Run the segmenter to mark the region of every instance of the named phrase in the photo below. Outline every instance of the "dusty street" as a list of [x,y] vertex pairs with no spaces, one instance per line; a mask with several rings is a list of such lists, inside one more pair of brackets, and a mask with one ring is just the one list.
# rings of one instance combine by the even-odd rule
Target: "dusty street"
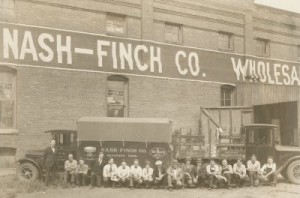
[[17,197],[24,198],[55,198],[59,197],[68,198],[85,198],[104,197],[123,198],[127,198],[131,197],[136,198],[152,198],[156,197],[163,198],[177,197],[179,198],[183,197],[188,198],[204,197],[209,198],[219,197],[226,198],[288,198],[300,198],[300,190],[299,186],[291,184],[283,183],[279,183],[276,188],[267,186],[255,188],[245,187],[246,188],[228,190],[224,189],[219,189],[210,191],[206,189],[202,190],[198,189],[193,189],[177,190],[170,192],[166,190],[157,190],[153,189],[149,190],[141,189],[137,190],[123,189],[107,189],[103,188],[99,189],[79,188],[59,189],[49,189],[44,192],[40,192],[27,194],[21,194]]

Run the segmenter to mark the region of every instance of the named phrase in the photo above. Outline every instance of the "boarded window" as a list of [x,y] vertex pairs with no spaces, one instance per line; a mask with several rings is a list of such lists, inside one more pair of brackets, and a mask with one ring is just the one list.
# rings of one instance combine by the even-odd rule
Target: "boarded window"
[[0,129],[10,129],[15,128],[15,103],[16,97],[15,90],[15,73],[6,71],[2,71],[0,67]]
[[107,82],[107,117],[127,117],[128,113],[128,80],[127,78],[122,76],[115,75],[113,76],[109,76]]
[[125,16],[121,15],[113,14],[107,14],[106,17],[106,32],[109,34],[113,35],[122,36],[126,35],[126,23]]
[[182,41],[181,25],[175,24],[166,23],[165,26],[165,41],[175,43],[181,43]]
[[265,39],[257,38],[256,41],[255,45],[256,47],[256,51],[257,55],[268,56],[270,55],[270,44],[269,40]]
[[233,40],[233,35],[232,33],[224,32],[219,32],[218,43],[219,49],[222,50],[232,50],[234,49]]

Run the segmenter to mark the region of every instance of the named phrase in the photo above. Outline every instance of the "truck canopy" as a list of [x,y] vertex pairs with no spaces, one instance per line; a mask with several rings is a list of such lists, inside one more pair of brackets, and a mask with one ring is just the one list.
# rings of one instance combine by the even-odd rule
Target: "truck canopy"
[[169,119],[165,118],[129,118],[95,117],[82,117],[77,121],[78,135],[78,141],[120,141],[143,142],[156,142],[171,143],[171,123]]

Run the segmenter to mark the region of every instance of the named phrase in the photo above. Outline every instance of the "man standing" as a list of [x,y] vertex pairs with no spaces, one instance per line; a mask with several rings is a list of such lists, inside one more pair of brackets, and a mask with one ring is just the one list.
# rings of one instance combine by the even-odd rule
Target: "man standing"
[[118,180],[121,186],[127,186],[129,181],[130,173],[130,169],[127,165],[125,161],[124,160],[121,164],[121,165],[118,169]]
[[142,174],[142,169],[139,165],[139,161],[136,159],[135,158],[134,163],[131,167],[130,173],[131,171],[130,182],[130,189],[134,189],[132,188],[136,185],[138,188],[142,183],[142,178],[143,172]]
[[86,184],[86,180],[88,169],[88,165],[84,163],[84,161],[85,160],[81,159],[80,158],[79,163],[77,166],[76,173],[76,181],[78,186],[83,186],[81,185],[85,186]]
[[226,159],[222,160],[222,164],[221,171],[223,178],[224,176],[223,181],[225,181],[226,185],[227,188],[230,189],[231,189],[231,181],[233,172],[232,167],[229,163],[228,165],[228,162]]
[[261,175],[261,178],[265,181],[266,181],[273,186],[276,186],[277,180],[276,168],[276,164],[273,162],[273,158],[272,157],[268,157],[267,162],[268,163],[264,164],[260,171]]
[[173,184],[175,188],[185,187],[183,185],[183,177],[184,175],[181,168],[178,166],[178,162],[179,161],[175,160],[172,162],[172,166],[170,166],[167,172],[168,176],[168,189],[171,190],[173,190],[172,189]]
[[96,187],[100,187],[102,186],[103,174],[103,169],[105,165],[104,158],[104,153],[102,152],[100,152],[98,158],[92,163],[91,168],[91,187],[98,186]]
[[114,159],[112,158],[110,158],[107,165],[104,166],[103,173],[103,178],[105,187],[108,187],[110,185],[113,187],[111,188],[115,188],[115,184],[118,180],[117,177],[118,171],[117,173],[118,169],[116,165],[115,163],[114,165]]
[[45,149],[43,157],[43,164],[46,170],[45,185],[48,186],[51,181],[52,185],[53,183],[54,178],[56,180],[57,162],[57,152],[55,146],[56,143],[54,139],[51,139],[50,142],[50,146]]
[[197,172],[196,167],[192,164],[191,163],[191,158],[189,157],[186,158],[186,163],[184,164],[182,170],[183,168],[184,178],[183,182],[189,186],[187,187],[194,187],[196,185],[197,181]]
[[147,189],[151,187],[151,183],[153,182],[153,168],[150,167],[150,162],[148,161],[146,161],[146,165],[144,169],[143,170],[143,180],[145,184],[145,188]]
[[259,183],[258,176],[258,174],[260,170],[260,162],[256,160],[256,156],[254,155],[252,155],[251,160],[250,159],[247,163],[247,169],[249,173],[250,180],[251,186],[253,186],[257,187]]
[[77,161],[73,159],[73,155],[71,152],[68,156],[68,160],[65,161],[64,168],[65,169],[64,180],[65,184],[67,184],[68,178],[71,177],[71,185],[74,186],[75,182],[75,176],[77,165]]
[[166,186],[166,181],[167,183],[166,176],[166,170],[162,165],[162,161],[156,161],[155,165],[157,166],[154,169],[153,174],[154,184],[155,184],[157,188],[164,187]]
[[241,159],[239,159],[238,158],[237,163],[234,164],[233,169],[233,176],[235,180],[236,184],[238,188],[243,186],[244,182],[248,180],[249,180],[249,179],[246,173],[246,168],[244,164],[243,165]]

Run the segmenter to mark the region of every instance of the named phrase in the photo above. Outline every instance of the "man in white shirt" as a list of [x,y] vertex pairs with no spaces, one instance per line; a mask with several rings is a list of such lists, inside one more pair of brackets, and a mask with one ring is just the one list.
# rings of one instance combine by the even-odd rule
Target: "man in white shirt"
[[153,182],[153,168],[150,167],[150,162],[148,161],[146,161],[146,164],[144,169],[143,170],[143,180],[145,184],[145,187],[146,189],[151,187],[151,183]]
[[276,168],[276,164],[273,162],[273,158],[272,157],[268,157],[267,162],[268,163],[264,164],[260,171],[260,175],[262,180],[265,181],[274,186],[276,186],[277,180]]
[[75,159],[74,161],[73,155],[71,152],[68,156],[68,160],[65,161],[64,166],[65,171],[64,180],[65,184],[67,184],[68,178],[71,177],[71,183],[73,187],[75,184],[75,177],[77,165],[77,161]]
[[107,187],[108,187],[110,183],[113,189],[114,187],[115,189],[115,183],[118,181],[117,176],[117,172],[118,168],[117,167],[115,163],[114,165],[114,159],[112,158],[110,158],[108,162],[109,163],[105,165],[103,171],[103,176],[104,186]]
[[249,180],[249,178],[246,173],[246,168],[244,164],[243,165],[241,159],[239,159],[238,158],[237,163],[234,164],[233,169],[233,176],[235,180],[236,184],[236,185],[238,188],[242,186],[243,186],[244,182]]
[[256,156],[254,155],[252,155],[251,160],[250,159],[247,163],[247,168],[249,175],[251,186],[253,186],[257,187],[259,183],[258,176],[258,174],[260,170],[260,162],[256,160]]
[[142,183],[142,169],[139,165],[139,162],[137,158],[136,160],[135,158],[134,163],[131,167],[130,172],[131,176],[130,174],[130,189],[132,189],[132,191],[134,186],[139,187]]
[[121,186],[127,186],[129,181],[130,173],[130,169],[127,165],[125,161],[124,160],[121,164],[121,166],[119,166],[118,171],[118,180]]
[[219,181],[220,175],[220,170],[219,165],[216,164],[214,160],[210,160],[210,164],[208,166],[207,164],[206,170],[209,180],[209,189],[211,190],[213,188],[217,188],[217,184],[216,186],[218,179]]

